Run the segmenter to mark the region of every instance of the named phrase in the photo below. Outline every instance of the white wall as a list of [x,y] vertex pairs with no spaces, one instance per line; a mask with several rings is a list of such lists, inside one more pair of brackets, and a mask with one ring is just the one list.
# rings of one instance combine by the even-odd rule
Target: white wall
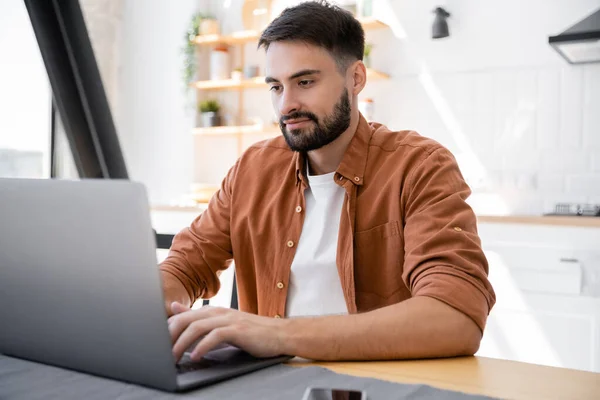
[[36,177],[49,176],[50,103],[51,97],[48,79],[38,46],[24,2],[20,0],[3,0],[0,4],[0,149],[5,149],[0,152],[0,176],[21,176]]
[[183,93],[181,74],[181,50],[184,35],[188,22],[198,5],[198,1],[190,0],[167,1],[163,0],[150,1],[124,0],[120,54],[120,67],[118,79],[118,107],[115,111],[115,117],[131,178],[146,183],[152,203],[166,203],[188,191],[193,175],[192,129],[194,116],[186,107],[186,98]]
[[414,129],[443,143],[455,153],[467,178],[475,191],[472,202],[481,213],[507,212],[525,214],[534,214],[550,210],[557,201],[600,203],[600,64],[570,66],[547,45],[547,36],[558,33],[600,7],[599,0],[558,1],[488,1],[450,0],[443,2],[452,15],[449,22],[452,37],[437,41],[429,39],[432,19],[431,11],[438,1],[377,1],[376,13],[392,27],[392,31],[379,31],[368,34],[376,46],[373,57],[374,65],[393,75],[392,83],[373,83],[364,93],[376,99],[376,117],[395,129]]

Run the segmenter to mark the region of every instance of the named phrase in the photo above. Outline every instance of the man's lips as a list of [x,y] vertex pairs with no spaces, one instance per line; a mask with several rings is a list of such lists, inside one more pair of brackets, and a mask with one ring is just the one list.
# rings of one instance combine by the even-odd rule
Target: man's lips
[[289,129],[296,129],[301,127],[307,124],[307,123],[311,122],[311,120],[307,118],[302,118],[304,119],[291,119],[284,121],[284,123],[288,128]]

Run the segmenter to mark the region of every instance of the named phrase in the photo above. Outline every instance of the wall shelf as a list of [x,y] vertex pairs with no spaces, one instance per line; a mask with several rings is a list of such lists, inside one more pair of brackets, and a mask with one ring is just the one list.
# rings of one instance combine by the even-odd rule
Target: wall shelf
[[375,18],[371,17],[368,17],[364,18],[358,18],[358,19],[362,26],[364,30],[370,30],[386,28],[388,27],[388,25],[381,21]]
[[[258,40],[260,36],[260,32],[250,30],[248,31],[239,31],[235,32],[230,35],[219,35],[215,34],[207,35],[198,35],[194,40],[197,45],[202,45],[204,46],[220,44],[233,45],[250,43]],[[375,18],[369,17],[371,18],[357,18],[365,30],[379,29],[389,27],[385,23]]]
[[[264,87],[268,86],[265,82],[265,77],[256,77],[251,79],[237,80],[230,79],[226,80],[217,80],[197,81],[191,84],[194,88],[201,90],[223,90],[242,89]],[[368,68],[367,71],[367,78],[370,80],[378,80],[389,79],[389,75],[379,71]]]
[[208,45],[225,44],[230,45],[243,44],[258,40],[259,36],[259,32],[253,31],[239,31],[229,35],[220,35],[216,34],[206,35],[200,35],[195,37],[194,42],[198,45]]
[[383,80],[390,79],[390,77],[388,74],[375,70],[371,68],[367,68],[367,79],[372,80]]
[[240,89],[263,87],[266,87],[265,78],[263,77],[255,77],[255,78],[239,80],[230,79],[224,80],[215,80],[197,81],[192,83],[192,86],[200,90],[217,90]]

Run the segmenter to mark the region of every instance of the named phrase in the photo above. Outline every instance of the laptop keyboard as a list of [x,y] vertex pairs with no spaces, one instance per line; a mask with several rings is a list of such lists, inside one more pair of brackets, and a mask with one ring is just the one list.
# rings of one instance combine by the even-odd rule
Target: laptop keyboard
[[180,374],[199,370],[208,368],[215,365],[220,364],[220,362],[216,360],[206,359],[208,358],[203,358],[199,361],[192,361],[187,353],[186,353],[176,365],[177,373]]
[[230,347],[228,348],[220,349],[209,352],[208,354],[199,361],[192,361],[190,357],[190,353],[186,352],[179,362],[176,365],[177,373],[180,374],[205,369],[218,365],[237,364],[242,364],[248,362],[257,360],[256,358],[247,353],[235,348]]

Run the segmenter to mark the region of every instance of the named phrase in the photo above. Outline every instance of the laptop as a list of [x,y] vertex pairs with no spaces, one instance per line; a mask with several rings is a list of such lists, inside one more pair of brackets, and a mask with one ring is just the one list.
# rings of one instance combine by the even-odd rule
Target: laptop
[[191,362],[188,353],[178,365],[173,356],[156,255],[155,238],[151,224],[148,201],[144,185],[128,181],[100,180],[65,181],[56,180],[0,179],[0,350],[2,354],[168,391],[182,391],[207,385],[289,360],[289,356],[259,359],[235,347],[225,346],[210,352],[198,363]]

